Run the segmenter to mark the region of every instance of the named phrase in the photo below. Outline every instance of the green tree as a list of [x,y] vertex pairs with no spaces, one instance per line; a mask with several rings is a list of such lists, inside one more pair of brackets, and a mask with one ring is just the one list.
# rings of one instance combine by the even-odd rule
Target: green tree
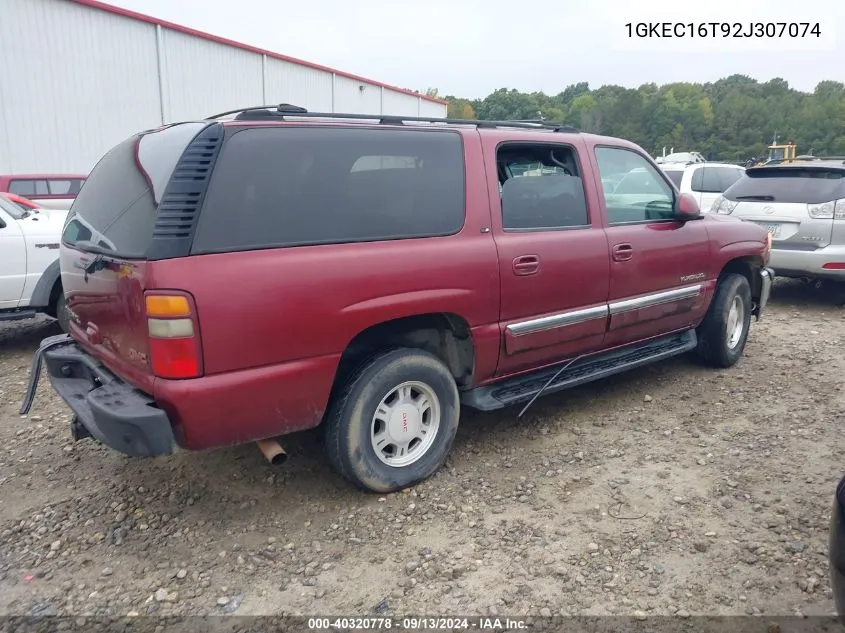
[[800,153],[845,154],[845,83],[831,80],[820,82],[811,94],[794,90],[782,77],[762,82],[743,74],[735,74],[711,83],[680,82],[662,85],[647,83],[635,88],[607,85],[592,90],[587,82],[571,83],[556,94],[548,95],[541,92],[525,93],[509,88],[499,88],[482,99],[472,100],[448,96],[449,116],[491,120],[544,119],[564,122],[585,131],[627,138],[653,153],[659,153],[664,146],[679,151],[699,151],[715,160],[743,161],[752,156],[764,156],[775,132],[782,143],[791,138],[797,143]]

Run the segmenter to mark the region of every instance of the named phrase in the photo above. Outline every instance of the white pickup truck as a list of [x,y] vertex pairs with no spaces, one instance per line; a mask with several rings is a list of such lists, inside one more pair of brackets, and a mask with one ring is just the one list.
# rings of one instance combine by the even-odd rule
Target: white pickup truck
[[58,319],[63,330],[67,332],[68,318],[61,282],[58,256],[61,235],[67,214],[66,210],[43,209],[36,213],[27,211],[0,195],[0,321],[26,319],[43,313]]

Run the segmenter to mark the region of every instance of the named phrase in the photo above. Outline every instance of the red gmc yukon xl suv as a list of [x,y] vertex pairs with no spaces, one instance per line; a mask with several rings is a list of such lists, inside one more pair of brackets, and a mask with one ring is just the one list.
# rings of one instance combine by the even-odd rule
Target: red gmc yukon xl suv
[[[258,441],[269,452],[281,435],[322,425],[328,457],[338,472],[362,488],[387,493],[416,483],[435,473],[451,449],[462,405],[487,412],[693,350],[709,365],[724,368],[737,363],[745,345],[752,316],[759,318],[771,291],[770,240],[762,227],[720,215],[701,216],[694,200],[680,194],[647,154],[633,143],[542,123],[469,121],[315,113],[286,106],[253,108],[138,133],[107,152],[89,176],[69,213],[60,252],[62,282],[70,315],[70,334],[45,339],[37,352],[22,413],[30,410],[43,358],[53,387],[75,413],[71,430],[76,439],[91,437],[129,456],[151,456]],[[626,173],[624,192],[613,187]]]

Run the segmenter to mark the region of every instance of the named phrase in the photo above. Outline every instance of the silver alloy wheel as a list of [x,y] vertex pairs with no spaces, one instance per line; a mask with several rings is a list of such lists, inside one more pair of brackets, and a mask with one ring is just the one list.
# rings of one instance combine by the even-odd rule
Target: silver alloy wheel
[[403,467],[411,465],[420,459],[429,451],[437,436],[441,420],[441,406],[438,398],[433,389],[426,384],[418,381],[407,381],[391,389],[377,407],[371,423],[371,442],[377,458],[385,464],[392,467]]
[[744,305],[741,297],[737,295],[734,298],[729,311],[726,328],[727,340],[728,348],[732,350],[737,346],[742,337],[743,331],[745,326],[744,321]]

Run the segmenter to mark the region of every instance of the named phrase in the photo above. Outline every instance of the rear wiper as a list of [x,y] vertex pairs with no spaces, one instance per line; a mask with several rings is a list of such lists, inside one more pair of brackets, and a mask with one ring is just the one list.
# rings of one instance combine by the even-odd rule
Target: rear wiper
[[103,257],[111,253],[95,243],[83,240],[73,243],[74,246],[84,251],[92,253],[96,255],[88,264],[84,269],[85,281],[87,281],[88,274],[92,274],[108,266]]
[[747,200],[768,201],[774,201],[776,197],[769,195],[749,195],[745,196],[737,196],[735,200]]
[[93,242],[85,240],[82,240],[70,243],[75,247],[86,252],[102,255],[113,255],[113,251],[104,249],[102,246]]

